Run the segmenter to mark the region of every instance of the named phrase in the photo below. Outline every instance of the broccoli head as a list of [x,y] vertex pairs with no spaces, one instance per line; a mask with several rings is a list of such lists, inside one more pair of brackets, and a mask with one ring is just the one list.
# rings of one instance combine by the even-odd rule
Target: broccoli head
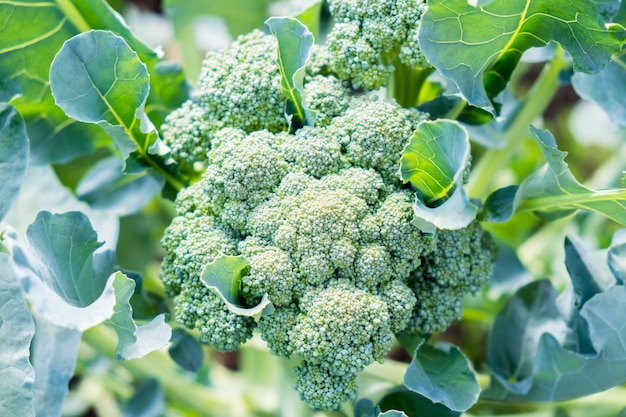
[[328,0],[330,11],[335,20],[335,24],[328,36],[327,46],[331,57],[331,67],[341,80],[349,80],[355,88],[362,88],[366,90],[374,90],[386,84],[397,66],[402,65],[413,68],[425,68],[430,67],[418,46],[417,35],[420,19],[426,8],[426,0]]
[[[295,387],[303,399],[313,408],[334,409],[356,394],[356,374],[375,361],[382,361],[391,348],[394,334],[411,331],[423,336],[444,329],[459,316],[462,295],[477,291],[489,277],[493,262],[493,243],[477,222],[462,230],[442,231],[427,237],[413,224],[415,195],[398,178],[400,155],[416,127],[427,115],[370,94],[354,94],[349,84],[336,78],[321,48],[306,73],[303,96],[317,116],[314,124],[290,132],[283,114],[285,101],[280,95],[275,43],[257,31],[238,40],[231,48],[211,55],[205,63],[198,98],[173,114],[167,123],[170,144],[180,141],[173,156],[193,167],[203,166],[201,175],[177,196],[175,204],[177,215],[161,240],[166,252],[160,273],[168,293],[174,296],[175,316],[181,323],[200,332],[201,340],[220,350],[234,350],[257,330],[273,355],[301,360],[295,371]],[[374,2],[358,15],[347,10],[353,2],[330,1],[335,15],[359,22],[359,34],[366,43],[374,32],[383,44],[373,47],[377,54],[399,53],[409,45],[423,2]],[[203,268],[221,255],[244,256],[248,263],[238,283],[241,302],[253,307],[267,296],[274,307],[257,319],[233,314],[201,278]],[[383,16],[398,16],[399,27],[391,29]],[[419,13],[409,18],[416,8]]]

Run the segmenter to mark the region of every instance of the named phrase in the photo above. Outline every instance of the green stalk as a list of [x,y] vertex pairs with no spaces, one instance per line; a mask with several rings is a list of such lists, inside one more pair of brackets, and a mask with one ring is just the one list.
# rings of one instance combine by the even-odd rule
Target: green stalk
[[[205,386],[200,385],[184,376],[164,351],[156,351],[142,358],[120,362],[115,362],[115,365],[123,368],[137,378],[155,378],[159,380],[171,401],[185,406],[194,410],[201,416],[212,416],[212,410],[218,410],[227,411],[232,406],[224,399],[218,398],[212,390]],[[117,338],[112,330],[102,325],[99,325],[83,333],[82,341],[103,357],[114,358]]]
[[389,80],[387,87],[387,94],[389,98],[394,98],[399,105],[406,108],[416,107],[419,103],[420,93],[422,87],[425,81],[435,68],[417,68],[406,65],[399,61],[397,53],[383,58],[383,62],[388,62],[394,66],[394,70],[392,75]]
[[552,100],[559,87],[558,77],[561,71],[566,68],[568,64],[561,50],[557,50],[557,55],[553,61],[545,65],[536,81],[524,100],[520,104],[515,114],[505,126],[502,136],[507,140],[504,147],[500,149],[490,149],[485,153],[474,167],[467,189],[470,197],[485,198],[491,190],[492,183],[501,169],[507,165],[518,150],[529,133],[529,126],[537,117],[541,116]]

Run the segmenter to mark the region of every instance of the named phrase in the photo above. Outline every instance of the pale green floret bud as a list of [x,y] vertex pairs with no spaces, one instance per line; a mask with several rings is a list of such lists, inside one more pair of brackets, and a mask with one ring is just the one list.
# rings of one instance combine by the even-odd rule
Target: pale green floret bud
[[315,113],[315,127],[321,127],[326,126],[332,123],[334,117],[341,115],[346,110],[352,99],[349,88],[344,83],[333,76],[314,76],[304,86],[304,97],[306,106]]
[[175,110],[166,117],[165,122],[162,126],[164,143],[171,149],[172,156],[180,165],[182,172],[202,172],[206,167],[207,152],[210,149],[212,132],[215,128],[207,119],[204,109],[192,100],[188,100],[179,108]]
[[291,345],[291,334],[296,325],[301,321],[303,314],[295,305],[287,305],[289,306],[275,308],[271,314],[263,315],[260,319],[258,325],[258,329],[262,339],[266,342],[271,353],[280,357],[289,358],[293,353],[293,349]]
[[329,374],[338,376],[357,373],[372,362],[382,360],[392,346],[392,334],[390,330],[390,321],[387,305],[376,296],[364,290],[358,289],[346,279],[330,283],[326,288],[309,290],[300,300],[300,308],[304,313],[300,321],[295,327],[291,335],[291,342],[294,353],[308,362],[317,364],[327,368]]
[[327,368],[311,363],[305,361],[299,366],[294,369],[295,376],[294,383],[294,388],[300,395],[301,399],[314,409],[334,410],[339,408],[342,403],[356,396],[357,387],[355,374],[348,374],[340,376],[330,374]]
[[387,306],[390,317],[390,330],[394,333],[398,333],[406,329],[410,322],[415,308],[417,304],[417,298],[414,292],[400,280],[392,280],[380,287],[378,296]]
[[277,43],[274,37],[257,30],[241,36],[231,46],[218,52],[208,52],[201,71],[198,101],[208,114],[216,120],[218,127],[237,127],[247,132],[266,129],[275,132],[286,130],[287,124],[283,113],[286,100],[280,92],[280,75],[276,61],[277,57]]
[[282,149],[285,160],[289,163],[291,171],[300,171],[314,177],[319,178],[329,174],[338,172],[345,165],[343,159],[341,152],[341,146],[336,138],[321,129],[315,128],[305,127],[297,131],[295,135],[286,141]]

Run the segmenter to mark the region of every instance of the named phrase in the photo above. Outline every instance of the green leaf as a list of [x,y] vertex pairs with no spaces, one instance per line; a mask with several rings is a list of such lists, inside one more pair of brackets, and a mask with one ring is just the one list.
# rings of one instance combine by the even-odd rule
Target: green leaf
[[407,389],[406,387],[396,387],[389,391],[382,399],[378,405],[384,410],[393,411],[398,409],[402,410],[412,417],[459,417],[462,413],[453,411],[441,404],[435,403],[425,397]]
[[201,368],[204,358],[202,346],[198,340],[191,334],[182,328],[178,328],[173,331],[171,340],[171,344],[168,350],[171,358],[180,366],[185,369],[193,372],[197,372]]
[[132,317],[133,310],[130,304],[130,299],[134,292],[135,288],[135,281],[129,278],[121,272],[117,272],[114,276],[113,285],[116,300],[112,317],[105,322],[114,329],[118,336],[118,344],[116,350],[116,359],[120,361],[125,360],[140,358],[151,352],[160,348],[169,342],[171,335],[171,329],[164,321],[164,315],[160,315],[156,317],[150,322],[138,327]]
[[417,351],[404,377],[404,385],[409,389],[427,398],[435,403],[439,403],[454,411],[464,411],[470,408],[478,399],[480,388],[475,375],[471,368],[468,360],[459,349],[453,346],[447,346],[443,350],[424,343]]
[[34,309],[32,313],[35,324],[35,334],[31,347],[31,360],[36,376],[33,388],[35,399],[35,410],[36,416],[62,416],[63,403],[68,391],[70,379],[74,376],[74,371],[78,357],[78,351],[81,339],[81,332],[75,330],[57,326],[50,322],[45,315]]
[[611,271],[620,284],[626,283],[626,229],[622,229],[614,234],[612,243],[608,253],[608,264]]
[[412,189],[416,191],[415,216],[415,223],[425,233],[433,233],[435,229],[456,229],[466,227],[475,217],[477,209],[469,200],[462,189],[464,173],[470,157],[470,147],[469,136],[465,128],[455,121],[445,120],[420,122],[402,154],[400,164],[400,174],[402,181],[410,184]]
[[146,102],[145,111],[148,117],[158,129],[162,125],[167,115],[179,107],[189,98],[190,88],[182,68],[180,64],[176,62],[158,62],[152,68],[148,67],[150,75],[150,92]]
[[409,417],[404,412],[395,410],[388,410],[388,411],[378,414],[378,417]]
[[131,399],[124,405],[122,412],[122,417],[157,417],[162,416],[165,410],[165,395],[160,382],[156,379],[151,378],[141,382]]
[[281,92],[287,99],[286,113],[290,120],[290,125],[295,129],[314,122],[314,115],[306,111],[303,101],[303,82],[305,70],[305,65],[310,55],[314,42],[313,34],[301,23],[297,19],[284,17],[272,17],[265,22],[271,32],[278,40],[277,62],[281,76]]
[[60,213],[71,211],[82,211],[89,219],[94,229],[105,243],[103,247],[109,249],[115,249],[118,241],[119,223],[118,217],[109,213],[93,209],[85,203],[78,200],[72,191],[61,184],[52,167],[48,166],[31,166],[28,169],[20,192],[5,219],[21,236],[25,235],[27,229],[40,211],[45,210]]
[[78,122],[70,119],[56,106],[50,93],[49,76],[50,65],[56,52],[60,49],[64,41],[78,33],[92,29],[108,29],[125,38],[146,62],[156,60],[158,55],[134,36],[118,14],[103,0],[61,0],[45,3],[28,0],[7,1],[0,0],[0,19],[3,29],[0,38],[0,91],[4,90],[4,101],[16,96],[12,101],[25,119],[31,143],[31,158],[34,163],[66,162],[79,155],[90,152],[109,141],[106,134],[99,127]]
[[611,60],[605,68],[600,73],[591,75],[579,73],[574,74],[572,78],[572,84],[577,93],[582,97],[586,99],[595,101],[601,108],[605,110],[614,124],[618,126],[626,126],[626,50],[612,56]]
[[373,401],[367,398],[361,398],[356,402],[354,409],[354,417],[378,417],[380,411],[373,402]]
[[34,417],[33,392],[33,385],[35,378],[35,373],[29,360],[31,340],[35,331],[34,323],[24,298],[19,280],[14,271],[9,258],[6,254],[0,252],[0,340],[2,340],[2,347],[0,351],[0,415],[8,417]]
[[259,316],[270,303],[266,293],[263,297],[259,304],[253,307],[246,306],[241,297],[241,282],[245,272],[249,266],[247,259],[241,255],[237,256],[227,256],[223,255],[215,258],[214,261],[206,265],[203,270],[200,277],[203,283],[210,289],[222,298],[230,311],[237,315],[248,316]]
[[108,211],[118,216],[124,216],[135,213],[148,203],[162,189],[163,181],[151,176],[145,171],[138,174],[124,174],[123,169],[123,163],[116,156],[102,160],[93,166],[82,178],[75,191],[79,199],[86,202],[95,209]]
[[307,2],[304,2],[306,8],[299,13],[294,17],[305,26],[306,26],[316,40],[321,38],[321,17],[322,12],[323,0],[309,0],[308,3],[313,3],[307,6]]
[[17,197],[25,175],[29,157],[28,148],[28,140],[23,119],[17,111],[11,106],[4,103],[0,103],[0,177],[3,181],[0,185],[0,221],[5,217],[11,205]]
[[162,145],[155,128],[147,117],[144,108],[149,90],[149,75],[146,66],[122,38],[108,31],[91,31],[77,35],[65,43],[52,62],[50,70],[50,81],[52,91],[56,104],[64,110],[68,116],[80,121],[99,125],[113,137],[125,160],[132,156],[131,163],[127,163],[127,171],[134,172],[139,171],[138,166],[133,165],[132,158],[153,169],[165,178],[170,185],[177,189],[184,187],[173,174],[175,168],[171,166],[167,154],[161,149]]
[[574,288],[558,296],[556,291],[548,281],[536,281],[523,288],[510,299],[496,318],[489,340],[488,362],[493,374],[491,385],[483,394],[484,398],[520,402],[561,401],[596,393],[626,382],[626,329],[623,325],[623,318],[626,313],[626,288],[622,285],[611,285],[615,280],[608,268],[595,268],[598,259],[602,259],[603,251],[592,251],[579,243],[573,244],[570,238],[566,262],[568,269],[572,274]]
[[79,212],[71,212],[54,215],[48,212],[40,212],[35,221],[27,230],[27,237],[30,249],[35,257],[33,265],[42,280],[69,304],[78,307],[86,307],[95,301],[102,293],[113,267],[114,259],[114,253],[110,250],[94,253],[102,244],[97,241],[97,236],[86,216]]
[[428,11],[421,18],[419,41],[421,49],[431,64],[456,84],[464,98],[472,105],[494,113],[493,99],[506,85],[523,52],[532,47],[542,47],[553,41],[558,43],[571,55],[575,71],[594,73],[600,72],[612,55],[620,50],[621,44],[612,32],[606,29],[594,2],[583,0],[527,0],[491,1],[474,8],[467,0],[442,0],[429,3]]
[[626,189],[604,190],[599,191],[590,189],[579,183],[570,172],[567,164],[564,160],[568,152],[560,151],[557,147],[555,139],[549,131],[536,129],[531,125],[531,133],[541,148],[547,163],[544,167],[531,175],[518,187],[512,186],[497,190],[488,197],[485,203],[485,220],[493,222],[503,222],[508,220],[516,213],[532,211],[549,220],[554,220],[573,213],[579,209],[593,211],[621,224],[626,226]]
[[198,51],[195,35],[196,26],[199,22],[199,18],[203,16],[217,16],[224,20],[232,36],[237,36],[261,27],[267,15],[268,0],[214,0],[210,1],[202,0],[165,0],[163,4],[166,15],[173,25],[176,38],[180,44],[185,71],[189,79],[195,81],[200,73],[201,63],[205,51]]

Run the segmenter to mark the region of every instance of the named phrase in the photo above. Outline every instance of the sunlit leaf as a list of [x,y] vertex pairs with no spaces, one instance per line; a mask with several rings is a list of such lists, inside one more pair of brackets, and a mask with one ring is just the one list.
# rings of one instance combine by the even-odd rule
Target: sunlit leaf
[[164,321],[164,315],[156,316],[151,322],[137,327],[132,315],[132,308],[130,305],[130,298],[134,292],[135,288],[135,282],[120,272],[115,274],[113,284],[116,300],[113,315],[106,323],[112,326],[118,335],[118,343],[116,351],[116,360],[126,360],[140,358],[151,352],[160,348],[169,342],[171,335],[171,329]]
[[548,220],[554,220],[573,213],[579,209],[593,211],[621,224],[626,226],[626,189],[606,190],[593,190],[582,185],[574,177],[564,159],[567,153],[558,149],[554,138],[548,130],[540,130],[531,126],[531,133],[539,145],[548,164],[528,177],[519,186],[510,186],[496,191],[489,196],[485,203],[485,220],[495,222],[503,222],[511,218],[515,213],[531,211]]
[[600,72],[612,55],[620,50],[621,44],[612,32],[606,29],[594,2],[583,0],[520,0],[483,2],[476,7],[466,0],[442,0],[429,3],[428,11],[422,16],[419,37],[420,46],[427,59],[446,77],[455,83],[468,103],[494,113],[492,99],[505,87],[523,52],[532,47],[542,47],[555,40],[572,56],[575,70],[590,73]]
[[306,112],[303,100],[303,91],[304,67],[309,57],[314,41],[312,33],[301,23],[297,19],[281,17],[282,18],[272,17],[266,21],[266,25],[278,41],[277,62],[281,76],[281,92],[287,99],[286,114],[291,117],[290,121],[292,128],[300,128],[308,123],[312,125],[314,121],[314,114]]
[[421,122],[402,153],[400,172],[402,181],[410,184],[412,189],[416,191],[415,216],[415,223],[424,233],[432,233],[437,229],[456,229],[466,227],[475,217],[478,208],[470,202],[462,189],[464,173],[468,163],[470,154],[469,136],[465,128],[456,122],[447,120]]
[[107,250],[95,253],[102,244],[97,241],[97,236],[86,216],[79,212],[69,212],[64,214],[54,215],[48,212],[40,212],[37,218],[27,231],[27,237],[30,249],[33,255],[31,267],[36,269],[40,278],[51,288],[68,303],[77,307],[85,307],[94,302],[102,293],[113,267],[114,259],[114,253]]
[[153,169],[165,178],[169,184],[179,190],[183,186],[175,177],[175,171],[161,142],[156,129],[147,117],[144,108],[149,90],[149,76],[146,65],[141,61],[137,53],[131,49],[124,39],[108,31],[91,31],[77,35],[65,43],[52,62],[50,69],[51,90],[56,102],[70,117],[83,122],[97,124],[111,135],[122,153],[123,159],[127,161],[126,172],[136,172],[144,170],[133,160]]
[[0,222],[7,213],[11,205],[17,197],[25,175],[29,157],[28,148],[28,140],[23,119],[17,111],[11,106],[4,103],[0,103],[0,177],[3,181],[0,185]]
[[2,347],[0,351],[0,415],[8,417],[34,417],[33,392],[33,385],[35,377],[34,371],[29,360],[31,340],[36,330],[28,308],[23,296],[19,279],[14,272],[9,258],[5,253],[0,253],[0,340],[2,340]]
[[258,305],[252,307],[246,306],[241,297],[241,283],[244,273],[249,266],[247,259],[242,256],[227,256],[223,255],[215,258],[213,262],[205,266],[200,277],[203,283],[222,298],[230,311],[237,315],[248,316],[258,316],[270,303],[266,293]]
[[31,141],[32,161],[39,164],[68,161],[79,155],[90,152],[108,141],[107,136],[100,128],[69,119],[54,103],[50,93],[49,72],[51,62],[64,41],[81,32],[93,29],[108,29],[123,37],[145,62],[157,60],[157,54],[136,38],[119,15],[103,0],[85,0],[46,2],[27,0],[8,1],[0,0],[0,21],[2,25],[2,35],[0,39],[0,91],[4,90],[2,101],[15,97],[12,102],[24,117]]

